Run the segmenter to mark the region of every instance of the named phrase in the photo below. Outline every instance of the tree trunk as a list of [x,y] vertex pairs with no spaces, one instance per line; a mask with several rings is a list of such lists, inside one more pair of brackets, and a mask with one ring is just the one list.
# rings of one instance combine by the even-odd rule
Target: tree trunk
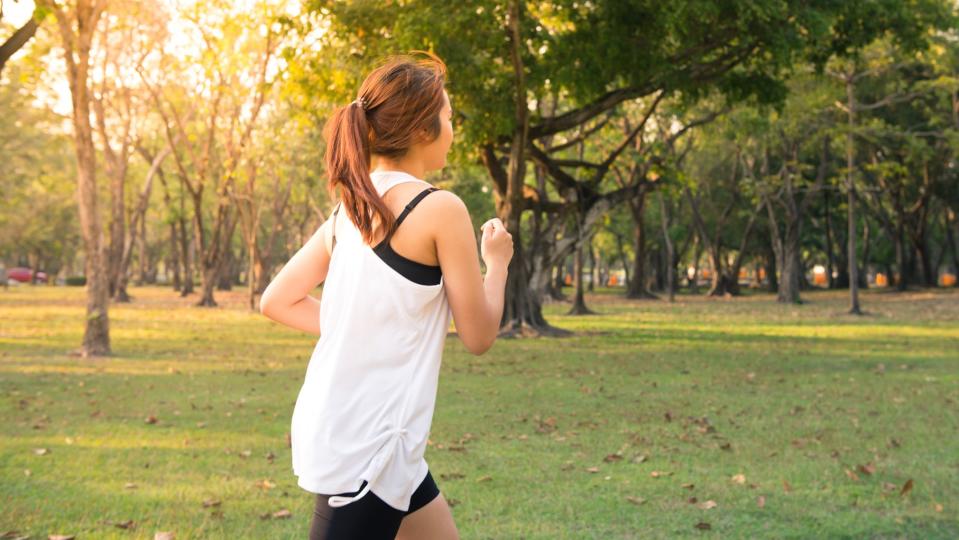
[[870,258],[871,244],[871,231],[870,224],[868,219],[863,219],[863,250],[861,268],[859,275],[860,284],[858,285],[863,289],[868,289],[868,266]]
[[183,284],[180,293],[181,298],[194,293],[194,264],[196,251],[195,246],[196,239],[192,235],[186,221],[185,215],[181,213],[179,229],[180,233],[181,258],[183,266]]
[[632,276],[627,289],[626,298],[631,299],[656,299],[657,297],[647,290],[646,259],[646,235],[644,219],[647,189],[641,189],[635,198],[628,201],[634,224],[634,255]]
[[230,248],[226,247],[223,255],[222,268],[217,281],[217,290],[224,291],[231,291],[233,283],[235,279],[237,263],[234,251]]
[[178,240],[178,221],[172,217],[174,209],[172,205],[172,200],[162,167],[157,169],[157,174],[160,179],[163,190],[163,195],[164,205],[168,213],[171,217],[169,220],[169,231],[170,253],[166,272],[168,279],[171,268],[172,270],[172,286],[174,291],[179,292],[181,288],[180,257],[180,250]]
[[850,305],[849,314],[862,315],[859,300],[859,286],[856,241],[855,207],[856,199],[854,177],[855,158],[854,153],[854,130],[856,125],[854,87],[853,78],[851,74],[846,80],[848,126],[849,130],[846,137],[847,169],[847,241]]
[[593,239],[595,238],[595,234],[594,234],[587,245],[590,257],[590,280],[588,286],[588,292],[594,292],[596,288],[596,284],[599,280],[597,262],[599,258],[595,252],[595,248],[593,246]]
[[585,315],[595,313],[587,307],[585,303],[584,296],[583,272],[584,268],[583,253],[584,244],[580,244],[575,250],[574,259],[574,278],[575,292],[573,304],[568,313],[570,315]]
[[899,274],[896,280],[896,290],[901,292],[906,290],[910,281],[908,265],[906,260],[904,222],[904,216],[901,212],[897,212],[896,228],[894,241],[895,257],[896,266]]
[[666,253],[666,260],[667,264],[666,273],[666,288],[668,296],[668,301],[671,303],[675,301],[675,263],[673,249],[673,245],[668,230],[668,220],[663,196],[660,189],[659,196],[660,212],[663,237]]
[[[78,181],[77,186],[78,210],[85,251],[85,268],[87,297],[84,335],[80,354],[85,357],[111,354],[108,311],[109,287],[104,249],[101,240],[101,226],[97,201],[96,160],[92,126],[90,120],[89,59],[93,35],[102,11],[88,0],[77,0],[75,8],[69,11],[69,15],[58,5],[48,1],[41,3],[54,11],[59,28],[71,93]],[[74,34],[74,22],[77,30]]]
[[568,331],[549,325],[542,315],[542,305],[530,293],[525,249],[521,232],[521,217],[525,207],[524,194],[526,151],[529,124],[527,94],[521,50],[525,45],[520,34],[521,20],[524,4],[516,0],[509,3],[507,27],[511,63],[515,77],[513,101],[514,109],[514,124],[507,167],[504,171],[491,145],[485,146],[482,151],[483,160],[494,181],[497,197],[497,214],[514,237],[514,254],[509,264],[503,314],[500,325],[502,337],[512,337],[530,335],[569,335]]

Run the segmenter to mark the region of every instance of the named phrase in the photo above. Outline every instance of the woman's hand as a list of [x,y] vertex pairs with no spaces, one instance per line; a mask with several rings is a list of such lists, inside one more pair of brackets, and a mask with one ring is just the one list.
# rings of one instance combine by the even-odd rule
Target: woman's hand
[[486,222],[481,227],[482,232],[481,245],[481,255],[484,262],[488,268],[493,267],[507,268],[513,255],[513,244],[512,237],[499,218],[494,217]]

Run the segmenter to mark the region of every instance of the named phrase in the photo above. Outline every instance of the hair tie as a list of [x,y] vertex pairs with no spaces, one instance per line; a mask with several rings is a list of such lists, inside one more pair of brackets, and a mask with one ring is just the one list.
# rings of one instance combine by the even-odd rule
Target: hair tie
[[364,98],[360,97],[356,99],[350,104],[356,104],[360,106],[363,110],[366,110],[366,102]]

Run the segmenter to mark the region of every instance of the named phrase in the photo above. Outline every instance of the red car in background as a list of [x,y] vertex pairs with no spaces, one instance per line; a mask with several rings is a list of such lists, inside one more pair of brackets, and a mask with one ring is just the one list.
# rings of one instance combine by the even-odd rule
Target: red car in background
[[19,282],[26,283],[32,282],[35,274],[35,281],[41,283],[46,283],[48,279],[47,274],[41,271],[34,271],[28,268],[20,267],[7,269],[7,274],[8,278]]

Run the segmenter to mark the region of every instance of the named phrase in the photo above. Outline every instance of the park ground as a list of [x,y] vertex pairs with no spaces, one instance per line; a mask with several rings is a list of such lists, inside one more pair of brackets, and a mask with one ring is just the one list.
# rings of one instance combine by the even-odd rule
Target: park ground
[[[805,305],[778,305],[768,293],[721,300],[680,295],[676,302],[623,300],[617,291],[603,289],[586,297],[597,316],[567,316],[568,303],[549,303],[544,311],[551,324],[574,331],[574,337],[498,341],[484,356],[471,356],[453,334],[447,340],[427,460],[464,539],[803,538],[959,538],[959,290],[863,291],[864,317],[847,316],[843,291],[808,292]],[[131,288],[134,303],[110,307],[113,357],[90,360],[71,355],[82,339],[83,289],[24,286],[0,292],[0,536],[11,530],[35,539],[57,534],[88,538],[153,538],[158,531],[172,531],[176,538],[300,539],[307,536],[314,498],[298,487],[290,467],[289,420],[315,338],[280,326],[245,308],[243,291],[217,293],[222,308],[200,308],[159,287]]]

